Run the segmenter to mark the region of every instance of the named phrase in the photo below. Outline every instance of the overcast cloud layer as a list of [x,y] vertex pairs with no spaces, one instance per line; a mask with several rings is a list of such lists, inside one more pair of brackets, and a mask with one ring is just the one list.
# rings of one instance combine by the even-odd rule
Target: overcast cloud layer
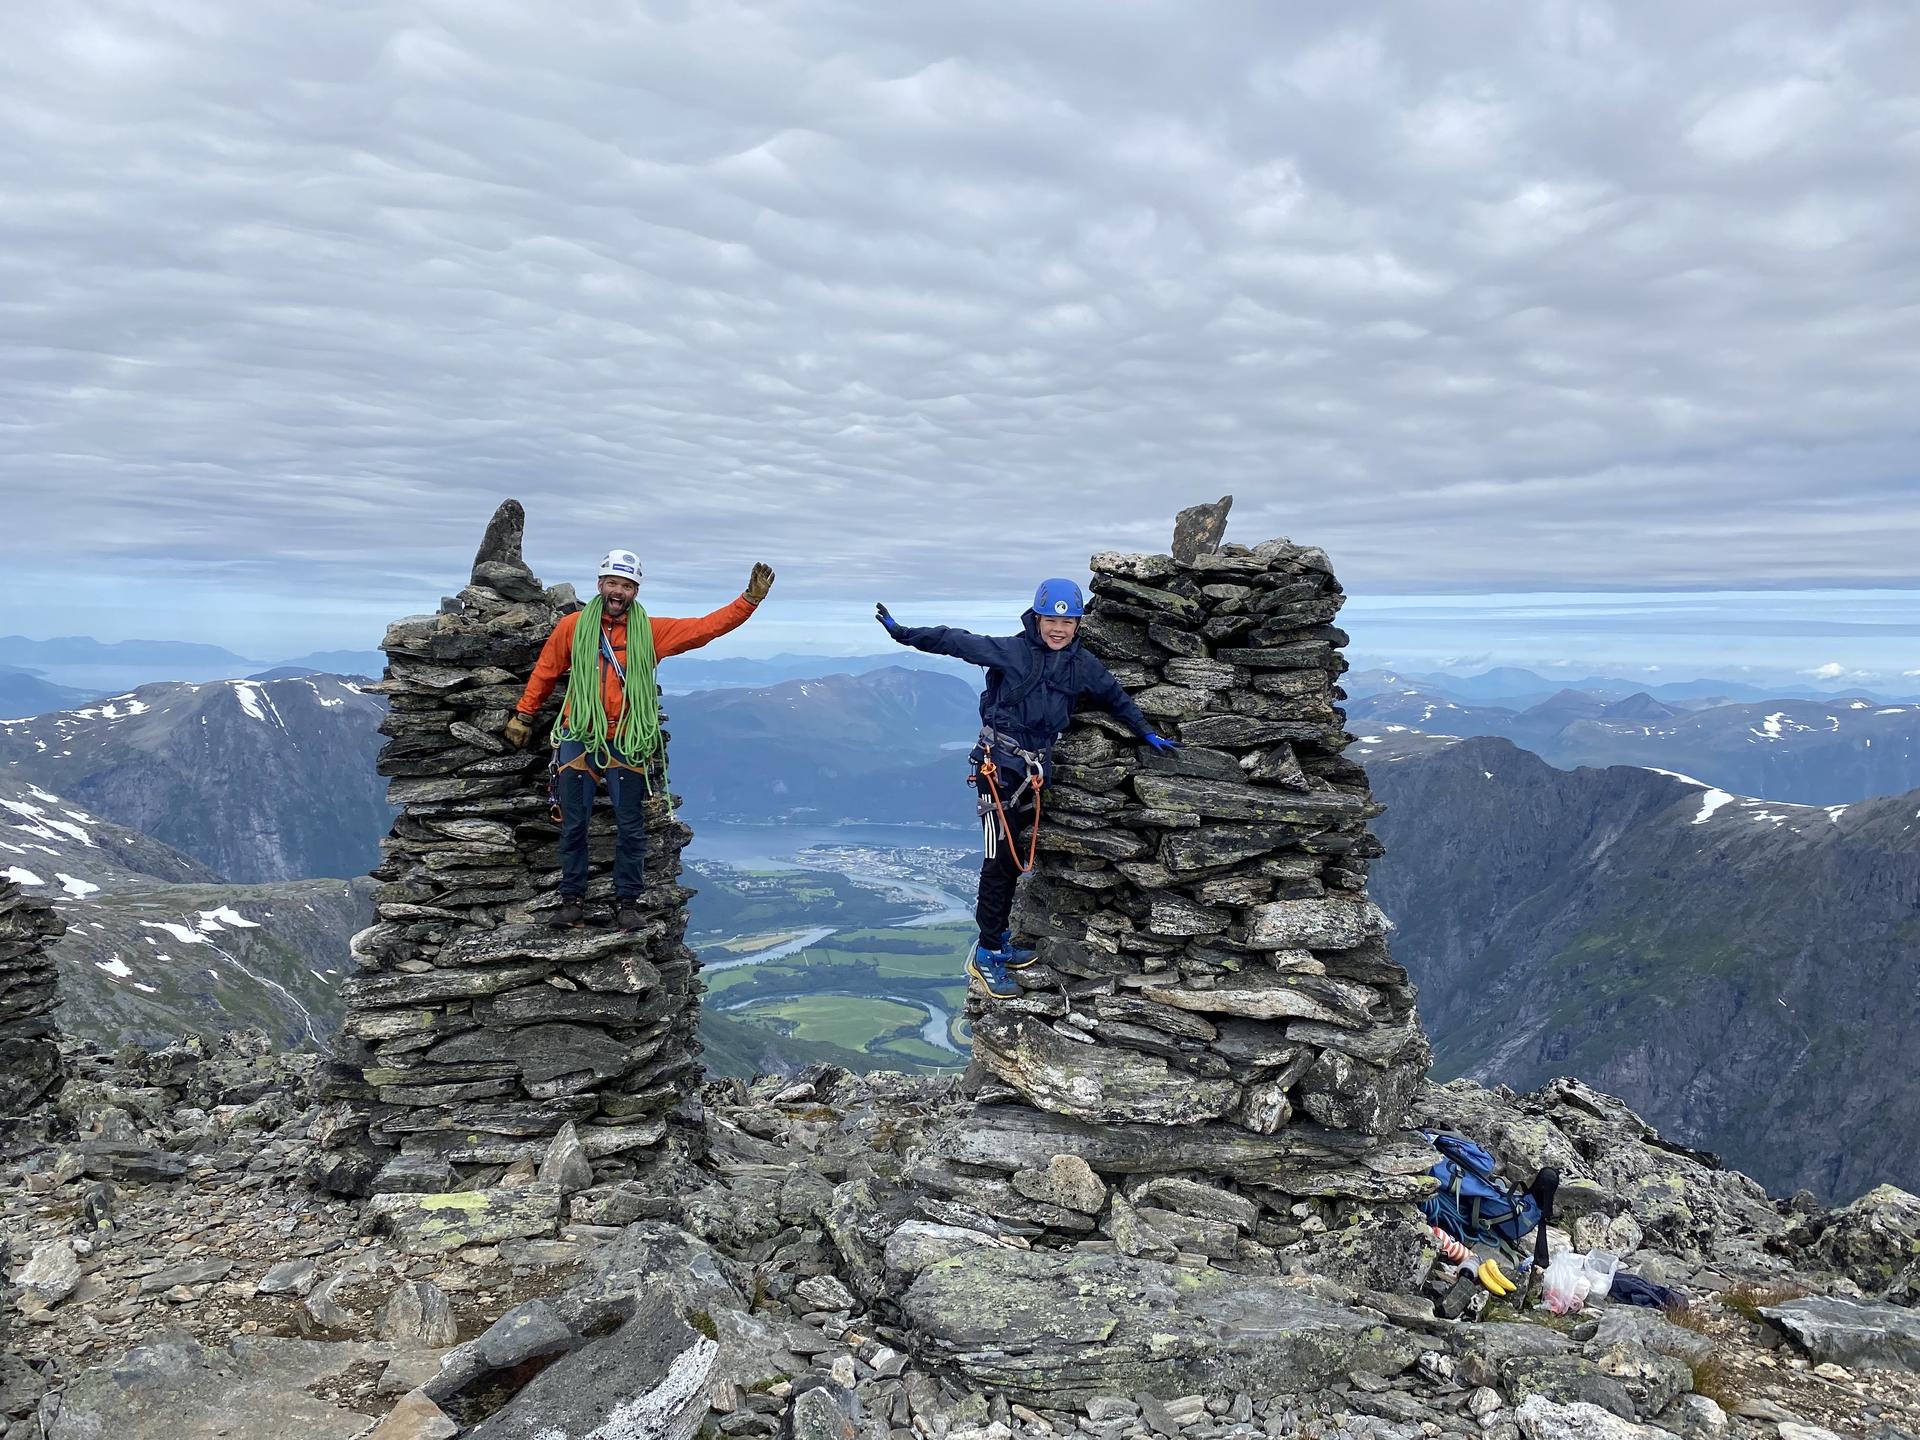
[[532,560],[552,578],[578,577],[610,541],[639,547],[666,594],[723,596],[764,555],[799,606],[879,593],[959,604],[1079,564],[1091,548],[1163,546],[1172,509],[1232,490],[1238,539],[1285,533],[1329,547],[1353,592],[1914,585],[1920,542],[1920,85],[1920,11],[1905,3],[1279,5],[1264,3],[615,3],[73,0],[14,8],[0,66],[0,603],[36,615],[30,591],[104,573],[133,579],[159,619],[213,636],[216,605],[382,615],[456,582],[488,511],[506,493],[529,504]]

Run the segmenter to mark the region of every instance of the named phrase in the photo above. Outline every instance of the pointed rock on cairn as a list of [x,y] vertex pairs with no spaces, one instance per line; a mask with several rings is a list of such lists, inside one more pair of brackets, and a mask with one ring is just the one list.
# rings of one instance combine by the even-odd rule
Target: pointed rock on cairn
[[661,794],[648,802],[646,925],[634,935],[611,929],[613,818],[602,803],[591,828],[590,928],[563,931],[548,924],[559,876],[558,827],[549,816],[545,740],[557,712],[558,697],[536,724],[537,742],[525,753],[510,748],[501,733],[541,647],[557,620],[580,606],[571,585],[544,588],[522,561],[523,508],[511,499],[493,516],[466,587],[433,615],[399,620],[384,637],[387,677],[371,688],[390,697],[379,765],[401,814],[383,845],[374,925],[352,941],[357,971],[345,986],[346,1016],[321,1088],[324,1153],[315,1181],[345,1193],[421,1194],[486,1184],[515,1162],[541,1163],[561,1129],[573,1124],[580,1150],[601,1179],[627,1175],[665,1133],[666,1117],[699,1079],[695,955],[683,943],[690,891],[679,885],[680,853],[692,836]]
[[0,1133],[16,1127],[31,1110],[58,1090],[62,1077],[62,1064],[55,1037],[56,968],[47,946],[66,931],[66,923],[49,905],[26,895],[14,880],[0,877]]
[[1003,1003],[970,1000],[978,1107],[972,1124],[943,1137],[944,1160],[921,1178],[1002,1218],[1023,1219],[1067,1242],[1094,1229],[1091,1219],[1034,1192],[1021,1178],[1071,1154],[1121,1192],[1100,1227],[1126,1250],[1181,1249],[1232,1256],[1243,1239],[1288,1244],[1317,1205],[1396,1201],[1424,1193],[1432,1151],[1400,1130],[1431,1056],[1407,975],[1388,953],[1386,918],[1367,896],[1367,861],[1382,852],[1366,823],[1379,812],[1361,766],[1345,758],[1339,587],[1323,551],[1277,539],[1251,548],[1221,544],[1229,500],[1183,512],[1174,556],[1103,553],[1091,558],[1093,597],[1083,635],[1157,727],[1184,748],[1157,756],[1105,713],[1083,713],[1058,746],[1036,873],[1023,885],[1015,931],[1035,938],[1040,963],[1022,974],[1023,996]]

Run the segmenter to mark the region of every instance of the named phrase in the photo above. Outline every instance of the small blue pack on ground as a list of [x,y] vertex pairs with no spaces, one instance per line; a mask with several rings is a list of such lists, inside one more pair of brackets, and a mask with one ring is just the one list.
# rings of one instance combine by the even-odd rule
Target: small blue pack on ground
[[1428,1131],[1422,1133],[1444,1158],[1428,1171],[1441,1183],[1438,1192],[1419,1203],[1428,1222],[1467,1244],[1492,1244],[1516,1256],[1523,1255],[1523,1241],[1543,1223],[1543,1207],[1532,1191],[1517,1189],[1502,1177],[1498,1159],[1474,1141],[1454,1132]]

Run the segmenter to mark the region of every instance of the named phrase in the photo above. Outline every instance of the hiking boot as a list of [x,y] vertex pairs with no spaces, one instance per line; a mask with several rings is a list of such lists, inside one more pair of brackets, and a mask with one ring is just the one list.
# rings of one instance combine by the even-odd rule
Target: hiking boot
[[563,897],[560,906],[553,912],[552,923],[557,928],[581,928],[584,924],[584,906],[578,897]]
[[645,917],[637,899],[622,899],[619,903],[616,919],[616,924],[620,930],[631,933],[639,931],[645,925]]
[[967,963],[968,974],[979,983],[990,997],[996,999],[1015,998],[1022,992],[1007,967],[1007,952],[1003,950],[989,950],[983,945],[977,945]]
[[1009,970],[1023,970],[1034,964],[1036,959],[1036,951],[1032,948],[1013,943],[1010,929],[1000,933],[1000,949],[1006,956],[1006,965]]

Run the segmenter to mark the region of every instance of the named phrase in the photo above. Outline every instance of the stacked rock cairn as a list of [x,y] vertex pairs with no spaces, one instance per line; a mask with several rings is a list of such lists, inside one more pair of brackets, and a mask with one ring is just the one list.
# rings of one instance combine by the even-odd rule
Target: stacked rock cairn
[[613,825],[609,807],[598,806],[590,834],[589,928],[562,931],[547,923],[559,877],[558,828],[549,811],[546,737],[556,716],[558,697],[535,725],[536,745],[516,752],[501,735],[539,651],[558,619],[580,607],[571,585],[544,588],[521,559],[524,510],[507,500],[491,520],[466,586],[434,615],[401,619],[385,635],[386,675],[373,689],[390,698],[379,765],[400,814],[383,844],[373,924],[351,942],[357,972],[345,983],[346,1016],[323,1080],[325,1164],[315,1179],[343,1193],[422,1193],[485,1185],[515,1163],[542,1160],[569,1124],[597,1179],[626,1177],[663,1137],[669,1114],[698,1082],[696,956],[683,942],[690,891],[678,884],[689,829],[673,815],[664,787],[647,804],[645,926],[633,934],[611,928]]
[[50,905],[26,895],[14,880],[0,877],[0,1141],[21,1127],[38,1105],[58,1089],[62,1079],[62,1063],[55,1036],[56,969],[48,946],[66,930],[65,922]]
[[1383,853],[1366,826],[1379,811],[1361,766],[1343,757],[1341,589],[1322,551],[1280,539],[1249,548],[1221,543],[1231,499],[1181,512],[1173,554],[1096,554],[1084,639],[1180,751],[1156,755],[1105,713],[1082,713],[1058,746],[1035,873],[1022,885],[1015,930],[1035,938],[1038,955],[1016,1000],[971,1000],[976,1121],[944,1138],[950,1190],[1070,1239],[1095,1227],[1041,1172],[1062,1154],[1129,1188],[1152,1221],[1143,1232],[1123,1198],[1099,1218],[1102,1228],[1220,1251],[1259,1233],[1278,1243],[1297,1235],[1305,1198],[1338,1205],[1419,1196],[1432,1151],[1400,1130],[1431,1057],[1407,974],[1388,954],[1386,918],[1366,894],[1368,860]]

